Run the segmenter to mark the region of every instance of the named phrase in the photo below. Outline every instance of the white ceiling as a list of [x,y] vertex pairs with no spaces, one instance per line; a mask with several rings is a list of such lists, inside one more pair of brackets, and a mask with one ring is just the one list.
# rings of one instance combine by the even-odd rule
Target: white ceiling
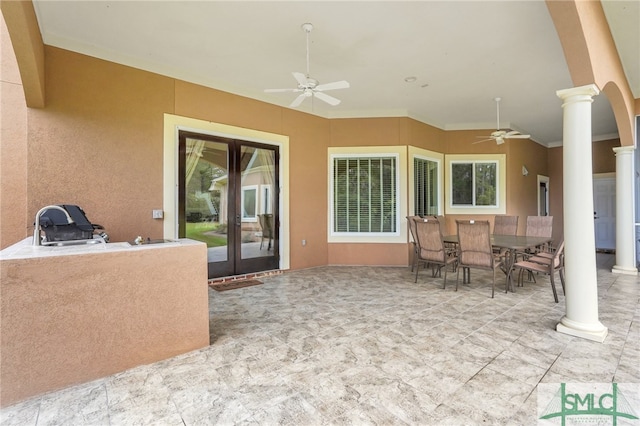
[[[291,71],[305,72],[306,63],[304,22],[312,22],[310,62],[311,76],[323,83],[347,79],[352,87],[328,93],[342,100],[340,105],[332,107],[318,100],[305,100],[299,110],[330,118],[350,117],[409,116],[442,129],[496,129],[495,97],[501,97],[500,127],[521,130],[543,145],[552,146],[562,141],[562,117],[561,102],[554,92],[573,86],[555,29],[544,1],[260,1],[256,2],[240,1],[62,1],[33,1],[45,44],[55,46],[287,107],[296,95],[292,93],[264,93],[264,89],[296,87]],[[604,2],[618,48],[623,53],[625,68],[636,98],[640,97],[640,1],[611,1]],[[594,100],[592,125],[595,138],[609,138],[618,134],[609,102],[603,94]],[[405,77],[415,77],[416,81],[407,84]]]

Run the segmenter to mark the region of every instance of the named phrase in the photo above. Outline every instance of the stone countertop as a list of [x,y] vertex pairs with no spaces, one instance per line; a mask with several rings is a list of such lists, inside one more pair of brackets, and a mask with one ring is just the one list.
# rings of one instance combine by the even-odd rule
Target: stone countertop
[[161,243],[142,244],[138,245],[125,242],[76,244],[60,246],[33,246],[33,237],[28,237],[21,241],[0,251],[0,260],[7,260],[37,258],[45,257],[77,255],[108,253],[126,251],[134,251],[191,245],[204,243],[188,239],[168,240]]

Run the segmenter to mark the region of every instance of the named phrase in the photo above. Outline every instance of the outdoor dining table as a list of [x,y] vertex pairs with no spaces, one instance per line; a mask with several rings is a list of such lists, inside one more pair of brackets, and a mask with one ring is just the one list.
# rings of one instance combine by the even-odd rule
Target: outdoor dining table
[[[552,237],[539,237],[512,235],[497,235],[491,234],[491,244],[493,248],[504,249],[505,266],[503,272],[507,275],[508,287],[514,291],[511,281],[511,274],[513,266],[516,262],[516,256],[518,252],[522,252],[552,242]],[[458,235],[448,235],[443,237],[444,243],[458,244]],[[465,281],[463,273],[463,282]]]

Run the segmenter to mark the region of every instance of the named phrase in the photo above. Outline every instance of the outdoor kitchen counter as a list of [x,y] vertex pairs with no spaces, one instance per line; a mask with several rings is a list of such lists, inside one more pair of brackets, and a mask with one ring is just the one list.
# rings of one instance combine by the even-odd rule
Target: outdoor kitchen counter
[[31,245],[32,239],[28,238],[0,252],[0,406],[5,406],[42,393],[93,380],[137,366],[150,363],[209,345],[209,323],[206,244],[186,239],[156,244],[132,245],[128,243],[90,244],[53,247]]

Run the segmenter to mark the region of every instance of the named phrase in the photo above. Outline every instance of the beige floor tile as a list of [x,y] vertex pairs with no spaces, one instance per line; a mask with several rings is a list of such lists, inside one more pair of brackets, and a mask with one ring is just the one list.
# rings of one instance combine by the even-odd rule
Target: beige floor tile
[[[409,268],[359,267],[321,267],[264,277],[263,285],[223,292],[210,291],[211,346],[150,365],[142,366],[93,382],[36,397],[0,410],[0,425],[96,424],[113,425],[258,425],[273,424],[296,425],[436,425],[535,424],[538,383],[585,382],[640,383],[640,277],[617,276],[604,269],[598,269],[601,322],[609,327],[609,337],[601,344],[558,333],[554,329],[564,314],[564,296],[554,303],[546,276],[505,295],[504,281],[498,280],[495,299],[490,297],[491,275],[473,270],[471,283],[454,292],[455,274],[443,291],[441,278],[433,278],[428,271],[421,271],[417,285]],[[611,259],[599,257],[606,264]]]

